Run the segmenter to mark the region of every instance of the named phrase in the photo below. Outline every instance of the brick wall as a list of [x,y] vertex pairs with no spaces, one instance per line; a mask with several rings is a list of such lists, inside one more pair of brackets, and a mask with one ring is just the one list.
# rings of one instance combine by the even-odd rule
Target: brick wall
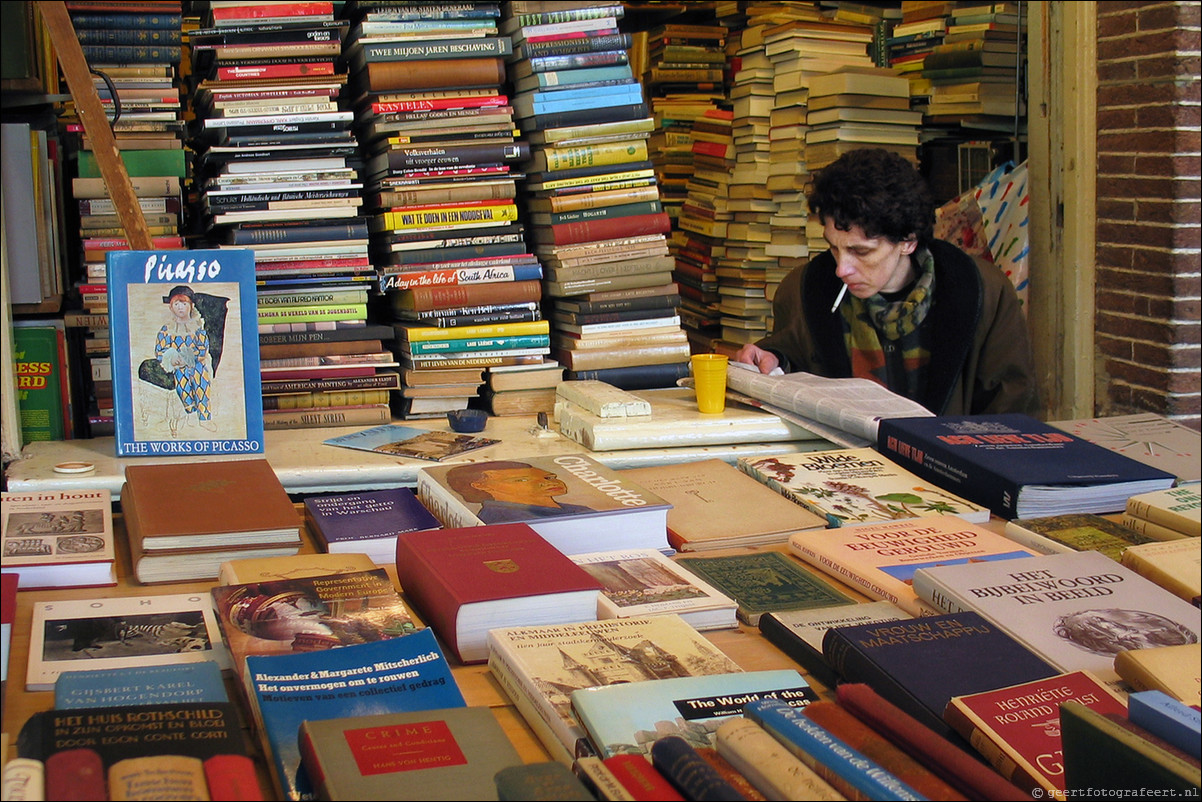
[[1200,225],[1202,221],[1199,124],[1200,6],[1195,2],[1098,2],[1098,27],[1096,307],[1098,390],[1095,415],[1114,415],[1140,411],[1157,412],[1198,429],[1202,413],[1199,379],[1202,354],[1200,338]]

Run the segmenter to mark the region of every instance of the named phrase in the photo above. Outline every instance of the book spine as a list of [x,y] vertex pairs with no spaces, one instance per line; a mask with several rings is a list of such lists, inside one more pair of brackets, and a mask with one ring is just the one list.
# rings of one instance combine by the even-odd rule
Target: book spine
[[639,390],[673,386],[677,380],[689,376],[689,365],[687,361],[647,365],[636,365],[604,369],[572,370],[566,378],[578,380],[595,380],[602,381],[624,390]]
[[492,351],[516,348],[541,348],[550,346],[550,335],[522,335],[518,336],[456,339],[410,343],[407,352],[418,357],[425,355],[440,353],[461,353],[466,354],[477,351]]
[[626,120],[647,117],[649,109],[646,101],[612,106],[600,106],[596,108],[573,111],[540,112],[532,116],[528,122],[534,130],[565,127]]
[[615,800],[619,802],[635,802],[636,797],[620,783],[611,770],[597,756],[584,756],[577,759],[573,764],[573,768],[578,777],[597,800]]
[[320,307],[271,308],[264,309],[260,308],[258,312],[258,320],[260,324],[287,322],[292,321],[304,322],[350,320],[364,320],[367,316],[367,304],[346,304]]
[[508,99],[505,95],[497,94],[475,96],[421,97],[388,101],[377,101],[372,103],[370,109],[380,120],[392,122],[463,117],[469,117],[490,110],[507,107]]
[[770,613],[760,616],[758,626],[761,636],[774,645],[795,662],[802,666],[810,676],[817,680],[825,687],[832,688],[836,686],[838,676],[823,658],[821,653],[809,645],[788,626]]
[[555,39],[543,41],[527,41],[520,44],[514,51],[523,58],[533,58],[552,55],[567,55],[602,51],[629,50],[631,43],[631,34],[619,33],[606,33],[589,36],[566,39]]
[[1145,537],[1159,541],[1167,541],[1187,538],[1188,534],[1171,527],[1156,523],[1128,512],[1123,514],[1121,521],[1122,525],[1137,532]]
[[[659,214],[663,212],[662,203],[658,199],[631,203],[605,206],[598,208],[545,213],[533,213],[529,215],[529,221],[534,224],[562,225],[563,224],[617,219],[631,216]],[[669,258],[669,262],[663,269],[672,270],[675,261]]]
[[529,68],[532,73],[538,73],[589,68],[629,65],[629,56],[625,51],[619,50],[602,51],[567,54],[536,56],[528,59]]
[[[464,325],[456,330],[454,337],[459,338],[545,334],[549,333],[549,324],[545,321],[533,321],[526,323],[510,323],[502,325]],[[415,342],[444,339],[448,336],[443,327],[415,327],[406,326],[397,328],[402,341]]]
[[475,268],[461,268],[446,270],[414,271],[384,274],[380,282],[380,289],[384,291],[400,291],[414,289],[453,286],[471,286],[479,284],[536,281],[542,277],[541,265],[535,264],[521,264],[515,265],[500,263],[494,266]]
[[1196,493],[1192,493],[1188,490],[1175,489],[1166,495],[1181,494],[1181,500],[1155,506],[1140,498],[1134,496],[1128,500],[1125,511],[1127,515],[1145,520],[1190,536],[1196,537],[1202,534],[1202,528],[1197,511],[1199,505]]
[[71,20],[76,30],[103,28],[120,28],[158,30],[168,30],[180,28],[183,16],[179,14],[72,13]]
[[659,800],[663,802],[683,802],[684,798],[660,772],[643,755],[622,754],[603,759],[604,764],[633,796],[637,800]]
[[334,61],[314,61],[312,62],[219,66],[214,70],[214,77],[221,81],[227,81],[247,79],[269,79],[292,78],[310,76],[333,76],[335,72]]
[[373,375],[357,377],[286,380],[282,381],[268,380],[262,382],[263,394],[299,392],[346,391],[376,389],[399,389],[400,385],[398,373],[378,373]]
[[688,342],[678,344],[645,346],[625,346],[620,349],[603,348],[586,350],[555,349],[554,357],[569,370],[574,372],[623,367],[639,364],[646,365],[687,362],[689,357]]
[[402,212],[387,211],[377,217],[383,230],[425,229],[434,226],[465,226],[518,220],[518,213],[516,203],[483,206],[422,210],[418,209]]
[[647,214],[633,215],[618,218],[571,222],[534,229],[535,240],[559,245],[649,234],[667,234],[671,227],[671,221],[665,212]]
[[997,773],[1007,781],[1017,786],[1028,797],[1036,793],[1042,793],[1046,788],[1039,778],[1031,773],[1025,763],[1017,761],[999,744],[989,737],[966,712],[964,708],[953,699],[944,710],[945,722],[976,750]]
[[481,313],[435,317],[422,320],[425,324],[435,326],[441,329],[501,323],[538,321],[542,319],[541,312],[536,308],[524,308]]
[[541,283],[537,281],[523,281],[521,282],[500,282],[485,284],[436,287],[418,287],[403,291],[409,302],[403,303],[403,307],[421,311],[432,309],[515,303],[541,300]]
[[775,699],[762,699],[748,703],[745,709],[746,716],[767,730],[800,759],[837,790],[849,798],[908,800],[921,800],[925,798],[877,764],[851,748],[818,725],[806,718],[803,712]]
[[[538,689],[529,686],[525,680],[515,673],[510,660],[495,646],[490,636],[488,663],[489,670],[553,759],[570,766],[575,758],[576,750],[565,745],[577,742],[587,743],[587,735],[578,724],[573,732],[569,732],[566,724],[554,709],[549,710]],[[670,799],[670,797],[649,797],[653,799]],[[634,756],[646,763],[642,756]],[[421,476],[419,472],[419,492]]]
[[501,86],[506,80],[504,57],[488,57],[486,58],[434,59],[368,63],[364,72],[369,90],[375,92],[384,92],[401,89],[409,91],[428,89],[495,87]]
[[599,208],[611,205],[624,204],[642,201],[655,201],[659,199],[659,186],[653,183],[648,185],[633,185],[628,187],[590,192],[583,192],[553,196],[546,201],[551,212],[563,212]]
[[686,799],[704,801],[731,800],[743,798],[741,794],[701,757],[690,743],[679,735],[669,735],[656,739],[651,748],[652,765],[660,771]]
[[283,306],[318,305],[357,303],[367,304],[367,290],[349,289],[351,290],[339,290],[299,292],[282,294],[271,294],[259,293],[257,297],[257,305],[260,309]]
[[181,46],[157,45],[80,45],[84,56],[90,64],[140,64],[161,63],[180,64],[182,50]]
[[347,426],[367,426],[391,423],[391,413],[388,404],[378,404],[352,407],[306,410],[265,410],[263,414],[264,430],[271,430]]
[[729,719],[721,723],[716,732],[716,747],[719,753],[752,783],[766,798],[785,800],[834,800],[844,798],[815,772],[790,753],[769,733],[749,719],[739,717]]
[[460,186],[386,190],[378,193],[376,200],[379,207],[403,206],[482,200],[502,200],[516,197],[516,184],[512,180],[496,184],[490,184],[466,182]]
[[370,43],[361,45],[361,56],[352,50],[352,58],[367,63],[373,62],[462,59],[469,58],[501,57],[510,55],[513,51],[511,38],[507,36],[494,36],[468,40],[440,40],[400,45],[388,43]]
[[104,29],[90,28],[76,28],[76,36],[81,45],[119,45],[162,46],[166,45],[179,46],[182,40],[180,29],[113,27]]

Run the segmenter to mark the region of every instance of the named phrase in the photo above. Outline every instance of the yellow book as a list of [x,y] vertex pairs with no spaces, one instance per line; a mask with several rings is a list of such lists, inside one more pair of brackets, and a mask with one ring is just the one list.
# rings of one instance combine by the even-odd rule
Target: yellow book
[[519,219],[516,203],[483,206],[472,206],[418,209],[385,212],[379,216],[385,229],[415,229],[433,226],[474,225],[513,221]]
[[457,327],[429,327],[413,326],[397,327],[398,335],[402,341],[416,342],[483,337],[540,334],[550,334],[549,320],[537,320],[535,321],[518,321],[506,323],[472,325]]

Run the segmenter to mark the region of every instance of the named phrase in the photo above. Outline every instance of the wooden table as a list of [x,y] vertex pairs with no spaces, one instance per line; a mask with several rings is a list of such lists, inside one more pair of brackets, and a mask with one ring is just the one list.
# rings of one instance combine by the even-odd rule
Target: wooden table
[[[15,739],[22,725],[33,713],[53,708],[53,691],[28,692],[24,690],[31,631],[32,607],[40,601],[141,596],[195,592],[207,595],[213,582],[194,582],[141,585],[133,581],[129,556],[121,515],[114,515],[117,550],[118,586],[99,588],[25,590],[19,592],[9,660],[9,676],[3,698],[3,729],[8,757],[15,756]],[[522,758],[527,762],[550,760],[549,754],[511,703],[485,665],[461,665],[453,656],[449,656],[455,678],[467,703],[474,706],[487,706],[492,710]],[[799,666],[759,635],[758,629],[740,624],[738,628],[704,633],[714,644],[746,670],[789,669],[801,670]],[[269,768],[261,753],[257,753],[263,788],[271,789]],[[226,679],[230,699],[239,699],[240,689],[232,679]],[[315,551],[314,544],[308,532],[304,532],[302,551]],[[864,600],[864,596],[846,586],[840,588],[854,598]],[[714,555],[747,552],[753,548],[713,552]],[[392,578],[396,584],[395,566],[384,566]],[[829,690],[813,682],[820,694],[827,696]],[[249,712],[244,709],[244,721],[250,722]],[[786,551],[781,545],[769,548]]]

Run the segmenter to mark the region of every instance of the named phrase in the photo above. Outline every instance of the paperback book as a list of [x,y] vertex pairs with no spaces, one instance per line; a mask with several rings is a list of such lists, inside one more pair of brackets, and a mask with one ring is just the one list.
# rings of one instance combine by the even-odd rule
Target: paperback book
[[1028,557],[1022,560],[922,568],[914,574],[915,593],[938,609],[953,613],[972,610],[1017,639],[1061,671],[1088,670],[1110,683],[1119,679],[1114,668],[1115,655],[1126,649],[1198,643],[1202,630],[1197,608],[1096,551]]
[[681,566],[656,549],[633,549],[627,550],[596,552],[572,555],[571,560],[601,583],[602,588],[598,603],[598,619],[641,617],[664,614],[677,614],[699,631],[736,627],[737,603],[692,572]]
[[310,532],[327,553],[365,553],[380,566],[390,564],[395,557],[397,535],[402,533],[440,528],[441,524],[418,500],[410,488],[400,487],[391,489],[307,496],[304,501],[306,522]]
[[1181,483],[1202,481],[1202,433],[1155,413],[1136,413],[1136,414],[1054,421],[1049,421],[1050,425],[1121,454],[1175,474]]
[[970,522],[983,523],[989,519],[989,510],[924,481],[871,448],[851,448],[829,451],[801,452],[757,458],[740,458],[739,469],[826,520],[828,526],[837,527],[921,517],[953,515]]
[[252,454],[264,452],[254,254],[250,249],[176,251],[112,251],[107,254],[107,296],[113,377],[113,397],[117,456]]
[[35,603],[33,607],[26,684],[26,691],[52,691],[59,675],[66,671],[121,669],[212,660],[226,671],[232,666],[207,594],[169,594],[152,596],[63,600]]
[[63,709],[147,705],[178,702],[229,702],[222,670],[214,660],[203,660],[198,662],[79,671],[63,671],[54,682],[54,708]]
[[586,732],[571,712],[571,693],[579,689],[622,683],[635,683],[676,677],[734,673],[743,669],[676,614],[634,619],[616,619],[567,625],[492,629],[488,636],[489,669],[553,758],[570,765],[575,757],[592,753]]
[[438,431],[431,431],[392,424],[387,424],[328,439],[323,442],[329,445],[425,460],[440,461],[495,444],[500,441],[491,438]]
[[298,734],[302,722],[391,713],[467,706],[431,629],[424,629],[410,635],[330,650],[249,657],[244,678],[255,725],[271,767],[278,798],[296,800],[315,798],[315,790],[301,762]]
[[775,551],[764,551],[755,553],[707,557],[684,557],[678,559],[679,564],[702,577],[737,602],[739,619],[751,626],[756,626],[764,613],[855,603],[852,599],[790,557]]
[[639,754],[649,756],[652,744],[662,736],[678,735],[695,747],[714,747],[716,729],[729,717],[742,715],[744,703],[761,698],[776,698],[798,708],[816,700],[818,696],[799,672],[789,669],[669,678],[653,682],[626,683],[581,689],[571,693],[572,711],[589,734],[590,740],[602,760],[618,754]]
[[[568,555],[597,550],[598,545],[610,548],[649,548],[668,550],[666,518],[670,503],[585,455],[548,456],[537,456],[522,460],[492,461],[423,468],[418,472],[417,496],[446,527],[464,527],[495,523],[522,522],[528,524],[561,551]],[[599,530],[604,532],[603,540],[598,538]]]
[[931,516],[894,522],[841,528],[837,530],[810,530],[792,535],[788,544],[791,553],[815,568],[858,589],[872,598],[892,602],[914,616],[928,615],[936,611],[917,597],[912,586],[914,572],[920,568],[953,564],[977,563],[996,560],[1007,561],[1033,556],[1037,553],[983,527],[953,516]]
[[210,591],[219,626],[236,670],[243,674],[247,657],[330,650],[349,645],[397,638],[424,628],[395,589],[385,569],[378,568],[371,571],[212,587]]
[[117,581],[110,491],[105,489],[71,491],[5,492],[0,495],[0,538],[3,542],[3,573],[19,576],[19,588],[59,588],[115,585]]

